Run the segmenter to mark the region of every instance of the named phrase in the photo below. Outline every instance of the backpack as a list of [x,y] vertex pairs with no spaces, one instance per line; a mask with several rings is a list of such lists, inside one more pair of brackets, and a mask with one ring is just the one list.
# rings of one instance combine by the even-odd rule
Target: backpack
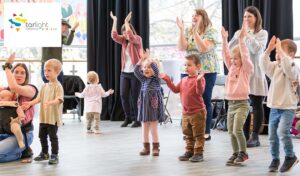
[[213,102],[213,123],[212,129],[216,129],[224,131],[227,131],[227,118],[226,103],[228,103],[224,100],[220,100],[222,101],[217,101]]
[[0,134],[14,134],[11,132],[10,125],[11,117],[16,118],[18,116],[16,110],[17,110],[18,102],[14,101],[14,102],[9,101],[9,102],[4,101],[6,102],[0,102]]

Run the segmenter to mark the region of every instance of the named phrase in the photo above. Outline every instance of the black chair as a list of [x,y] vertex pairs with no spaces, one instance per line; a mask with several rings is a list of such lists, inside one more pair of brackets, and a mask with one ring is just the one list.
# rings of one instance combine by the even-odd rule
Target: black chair
[[[168,103],[171,90],[168,87],[165,81],[161,79],[161,83],[163,96],[164,102],[164,111],[165,119],[163,123],[166,124],[169,122],[172,123],[172,120],[171,115],[168,110],[167,107]],[[171,81],[173,81],[173,79],[171,76]],[[166,93],[165,91],[166,89]]]
[[[63,109],[64,114],[70,113],[73,114],[73,118],[75,118],[75,114],[79,115],[78,116],[78,120],[81,121],[81,116],[83,115],[84,103],[81,99],[75,96],[75,92],[82,92],[85,87],[85,85],[81,78],[79,76],[73,75],[64,75],[64,80],[63,84],[64,92],[64,111]],[[70,112],[66,111],[68,110],[72,110]]]

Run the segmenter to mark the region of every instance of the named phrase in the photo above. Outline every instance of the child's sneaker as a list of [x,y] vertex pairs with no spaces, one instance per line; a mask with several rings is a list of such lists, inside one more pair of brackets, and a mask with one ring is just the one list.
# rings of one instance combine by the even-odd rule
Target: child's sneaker
[[278,159],[273,159],[269,167],[269,172],[277,172],[278,170],[278,168],[280,164],[280,160]]
[[59,161],[58,156],[59,155],[53,154],[52,154],[49,160],[48,164],[58,164]]
[[94,133],[96,134],[100,134],[103,133],[99,130],[95,130]]
[[91,128],[87,128],[87,133],[93,133],[93,130]]
[[181,161],[187,161],[193,156],[193,152],[185,152],[185,153],[177,158]]
[[49,154],[46,154],[41,152],[38,156],[34,158],[35,161],[39,161],[48,160],[49,158]]
[[235,165],[234,161],[238,156],[238,152],[234,153],[233,153],[231,157],[227,160],[226,165],[229,166]]
[[286,172],[288,171],[299,162],[298,158],[295,156],[293,157],[285,157],[284,163],[283,164],[280,169],[280,172]]
[[190,159],[189,157],[189,161],[194,162],[199,162],[204,161],[203,156],[203,154],[194,154]]
[[238,156],[237,157],[234,161],[234,163],[238,165],[241,164],[248,159],[248,154],[247,154],[244,152],[239,152]]

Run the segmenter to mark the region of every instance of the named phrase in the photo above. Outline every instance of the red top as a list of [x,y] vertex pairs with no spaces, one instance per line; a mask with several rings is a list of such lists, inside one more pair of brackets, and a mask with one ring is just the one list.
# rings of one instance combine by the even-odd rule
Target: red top
[[171,81],[170,77],[168,76],[163,77],[162,79],[165,80],[169,88],[175,93],[180,93],[181,102],[183,107],[183,114],[186,115],[191,115],[201,111],[201,110],[205,109],[205,106],[204,101],[202,96],[204,92],[205,86],[205,80],[202,74],[201,77],[198,81],[197,79],[198,75],[196,75],[191,77],[189,76],[185,77],[176,85],[174,85]]
[[142,40],[140,36],[136,35],[133,34],[132,31],[127,31],[128,40],[127,40],[122,36],[124,35],[120,35],[115,31],[114,30],[111,34],[112,39],[116,42],[122,45],[121,60],[121,70],[123,70],[125,65],[125,51],[128,45],[128,51],[132,64],[135,66],[138,61],[142,58],[143,54],[143,49]]

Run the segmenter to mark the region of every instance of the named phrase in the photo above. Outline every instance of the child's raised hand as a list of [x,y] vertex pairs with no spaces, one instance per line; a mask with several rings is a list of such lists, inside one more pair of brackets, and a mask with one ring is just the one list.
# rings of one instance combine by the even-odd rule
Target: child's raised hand
[[221,32],[222,37],[223,41],[225,40],[226,41],[228,37],[228,31],[226,31],[224,27],[222,27]]
[[124,21],[126,22],[124,23],[128,22],[129,24],[129,20],[130,21],[132,16],[132,12],[129,12],[129,13],[125,19]]
[[178,17],[177,16],[176,21],[177,25],[180,30],[183,31],[184,29],[184,24],[183,20]]
[[109,93],[112,94],[114,93],[114,90],[113,89],[109,89]]
[[17,53],[13,52],[6,61],[6,63],[12,64],[14,62],[16,54]]
[[115,17],[112,11],[110,11],[110,15],[113,20],[114,21],[118,20],[117,19],[116,15]]
[[266,52],[270,53],[275,49],[276,45],[276,38],[277,37],[273,36],[270,41],[266,50]]
[[146,51],[144,51],[143,55],[143,59],[146,60],[150,59],[150,52],[148,48],[147,47]]

